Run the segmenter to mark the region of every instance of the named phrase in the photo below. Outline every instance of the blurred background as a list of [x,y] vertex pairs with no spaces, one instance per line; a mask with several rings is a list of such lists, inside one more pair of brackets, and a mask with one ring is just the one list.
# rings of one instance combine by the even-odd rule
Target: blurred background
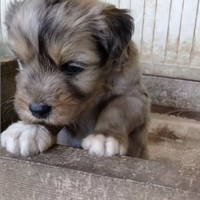
[[[141,67],[142,65],[145,75],[154,75],[158,76],[176,78],[200,81],[200,0],[101,0],[116,5],[116,7],[121,8],[129,9],[135,20],[135,32],[133,39],[137,45],[140,53]],[[1,56],[7,54],[6,48],[2,46],[6,43],[7,38],[4,23],[4,18],[6,9],[11,0],[1,0],[1,25],[0,29],[1,47]]]

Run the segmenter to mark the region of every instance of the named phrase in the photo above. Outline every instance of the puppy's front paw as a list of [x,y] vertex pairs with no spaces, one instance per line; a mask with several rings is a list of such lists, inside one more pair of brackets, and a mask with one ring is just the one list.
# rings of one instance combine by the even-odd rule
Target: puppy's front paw
[[89,153],[94,154],[100,156],[106,156],[121,155],[125,155],[127,152],[128,147],[127,142],[120,141],[120,140],[114,137],[110,136],[107,137],[101,134],[92,134],[83,139],[82,144],[82,146],[84,149],[89,151]]
[[9,126],[1,135],[1,145],[6,148],[6,150],[14,154],[25,156],[35,155],[48,149],[56,142],[52,135],[49,132],[44,126],[40,125],[30,124],[26,124],[22,122],[18,122]]

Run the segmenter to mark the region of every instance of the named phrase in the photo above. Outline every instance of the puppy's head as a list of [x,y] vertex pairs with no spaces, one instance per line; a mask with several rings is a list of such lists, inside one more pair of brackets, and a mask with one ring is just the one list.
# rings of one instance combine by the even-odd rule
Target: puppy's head
[[84,110],[91,106],[96,97],[100,94],[108,74],[113,70],[131,39],[133,28],[133,24],[132,19],[125,10],[119,10],[112,6],[104,4],[100,2],[91,0],[27,0],[22,2],[16,2],[11,5],[6,17],[6,23],[8,31],[8,44],[19,63],[19,72],[16,78],[17,84],[17,89],[15,99],[15,107],[21,119],[28,122],[35,123],[45,123],[53,125],[67,125],[75,122]]

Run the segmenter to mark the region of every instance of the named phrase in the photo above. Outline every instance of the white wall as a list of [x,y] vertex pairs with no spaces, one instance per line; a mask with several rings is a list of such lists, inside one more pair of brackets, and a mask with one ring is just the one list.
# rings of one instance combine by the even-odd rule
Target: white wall
[[[137,45],[140,53],[141,64],[146,74],[152,74],[161,76],[174,77],[195,80],[200,80],[200,0],[103,0],[101,1],[112,3],[121,8],[126,8],[131,10],[131,14],[135,20],[135,32],[133,39]],[[2,5],[1,10],[2,22],[4,17],[5,7],[10,0],[1,0]],[[6,40],[6,35],[4,27],[3,25],[2,28],[4,43]]]

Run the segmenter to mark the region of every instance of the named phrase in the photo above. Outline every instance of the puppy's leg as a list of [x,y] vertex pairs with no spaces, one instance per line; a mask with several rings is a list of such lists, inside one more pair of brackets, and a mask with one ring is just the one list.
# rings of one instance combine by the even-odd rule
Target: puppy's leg
[[129,146],[127,155],[132,157],[136,157],[140,158],[147,159],[149,158],[148,151],[147,141],[148,137],[148,132],[147,125],[145,125],[139,128],[139,129],[134,131],[129,134]]
[[[143,131],[138,131],[141,127],[146,125],[148,120],[149,106],[148,96],[142,94],[138,97],[119,97],[112,101],[101,113],[98,119],[95,129],[94,133],[90,135],[83,139],[82,146],[84,149],[89,150],[90,153],[95,154],[101,156],[111,156],[117,154],[122,155],[126,155],[127,153],[132,156],[142,156],[141,151],[145,152],[146,148],[147,132]],[[134,148],[129,148],[130,141],[129,140],[129,135],[135,131],[136,136],[130,139],[132,140],[136,139],[135,144],[137,144]],[[131,150],[135,152],[127,152]]]
[[24,122],[20,121],[18,122],[13,124],[8,127],[1,135],[1,142],[2,146],[6,148],[7,150],[8,151],[14,154],[25,156],[28,156],[38,154],[38,153],[46,151],[48,149],[56,143],[56,134],[53,133],[58,131],[53,129],[52,129],[46,126],[37,124],[27,124]]

